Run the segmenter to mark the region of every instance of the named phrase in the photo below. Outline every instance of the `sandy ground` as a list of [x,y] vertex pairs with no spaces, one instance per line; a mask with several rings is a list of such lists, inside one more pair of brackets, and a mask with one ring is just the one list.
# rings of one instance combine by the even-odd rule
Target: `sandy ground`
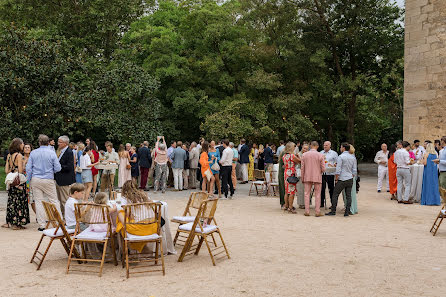
[[[231,260],[221,260],[214,268],[205,248],[196,256],[190,256],[182,263],[177,262],[178,255],[166,256],[166,276],[156,273],[125,278],[125,270],[106,263],[102,279],[94,274],[65,274],[67,257],[60,243],[56,242],[39,272],[29,261],[40,236],[36,223],[29,224],[27,230],[16,231],[0,228],[0,286],[2,296],[232,296],[440,296],[446,288],[446,224],[434,238],[428,231],[440,208],[426,206],[397,204],[389,200],[387,193],[376,194],[375,178],[362,176],[361,190],[358,197],[359,214],[344,219],[340,210],[337,217],[304,217],[302,209],[295,215],[281,212],[277,198],[249,197],[247,185],[241,186],[234,201],[219,201],[216,216],[231,255]],[[164,196],[151,194],[154,199],[161,198],[169,203],[169,216],[181,214],[190,192],[168,192]],[[0,213],[0,220],[5,221],[4,201]],[[172,233],[177,226],[171,223]]]

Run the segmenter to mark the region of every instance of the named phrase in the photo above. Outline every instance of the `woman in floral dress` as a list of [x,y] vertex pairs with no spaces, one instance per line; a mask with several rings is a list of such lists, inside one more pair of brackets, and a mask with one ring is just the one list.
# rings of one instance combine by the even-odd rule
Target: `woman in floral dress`
[[296,171],[295,168],[297,163],[300,163],[300,158],[294,154],[295,146],[294,142],[288,142],[285,147],[284,152],[283,158],[284,170],[285,199],[285,205],[284,209],[291,213],[296,213],[296,208],[293,206],[294,198],[296,191],[296,184],[289,183],[287,179],[292,176],[295,176]]

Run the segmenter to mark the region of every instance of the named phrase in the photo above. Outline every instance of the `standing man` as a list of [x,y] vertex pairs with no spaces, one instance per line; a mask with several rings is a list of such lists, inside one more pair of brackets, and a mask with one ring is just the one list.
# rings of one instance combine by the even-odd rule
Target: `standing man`
[[274,154],[269,144],[267,142],[266,147],[264,150],[264,164],[266,171],[267,172],[271,172],[273,168],[273,162]]
[[231,142],[229,144],[230,147],[233,151],[233,157],[232,166],[231,177],[233,185],[234,191],[236,190],[237,179],[236,174],[236,169],[238,158],[238,152],[236,148],[235,149],[234,144],[235,143]]
[[191,189],[196,189],[197,179],[197,173],[199,157],[199,150],[196,142],[192,142],[190,148],[189,156],[190,172],[190,179]]
[[317,141],[311,141],[311,150],[303,154],[301,160],[301,176],[304,187],[305,211],[305,216],[310,216],[310,195],[312,186],[314,186],[315,204],[315,217],[323,216],[320,211],[321,201],[322,173],[325,172],[324,156],[317,151],[319,145]]
[[378,173],[377,192],[380,193],[382,189],[383,178],[386,182],[386,189],[388,193],[389,191],[389,181],[388,170],[387,165],[388,167],[388,159],[389,151],[387,150],[387,146],[384,142],[381,146],[381,150],[377,153],[375,157],[374,162],[378,164]]
[[140,182],[140,189],[144,190],[146,189],[148,174],[152,164],[152,159],[148,141],[144,141],[142,146],[137,152],[139,163],[141,175]]
[[182,142],[178,141],[175,148],[169,156],[172,161],[172,169],[174,181],[174,187],[175,191],[182,191],[183,189],[183,177],[184,163],[187,159],[186,152],[182,147]]
[[333,204],[332,200],[333,198],[333,194],[335,186],[335,172],[327,172],[327,168],[335,168],[338,157],[337,152],[331,150],[331,141],[325,141],[323,147],[324,149],[320,153],[324,156],[325,160],[325,171],[322,176],[321,202],[321,207],[325,207],[326,197],[326,187],[328,186],[329,191],[329,195],[331,204]]
[[228,198],[228,184],[229,182],[230,194],[229,199],[230,197],[231,200],[234,194],[234,190],[231,173],[232,171],[232,164],[234,156],[233,150],[229,146],[229,140],[225,139],[223,142],[223,146],[224,148],[222,156],[220,160],[221,168],[222,187],[225,197],[226,198]]
[[435,139],[437,140],[434,140],[435,149],[437,153],[438,155],[441,149],[442,149],[441,145],[441,141],[439,139]]
[[279,157],[280,153],[285,149],[285,144],[283,143],[286,143],[282,140],[279,141],[280,146],[277,148],[276,155],[277,156]]
[[[101,177],[101,192],[104,192],[106,188],[113,188],[113,185],[116,172],[116,169],[112,169],[108,170],[103,170]],[[106,161],[110,164],[119,164],[119,157],[118,153],[113,150],[113,145],[109,140],[106,144],[106,152],[104,153],[104,157]]]
[[[61,170],[61,166],[55,152],[49,146],[49,140],[48,136],[40,134],[38,138],[40,147],[38,149],[31,151],[26,167],[27,178],[31,185],[36,206],[36,214],[39,226],[39,231],[45,230],[46,222],[46,214],[42,202],[45,200],[54,204],[61,215],[60,203],[57,196],[56,186],[54,180],[54,174]],[[48,198],[44,200],[44,194]]]
[[357,175],[357,161],[354,155],[349,153],[350,149],[350,145],[347,143],[341,143],[341,154],[338,158],[337,161],[335,179],[336,183],[334,191],[332,204],[331,211],[326,214],[332,216],[336,215],[336,210],[337,206],[338,198],[342,191],[345,189],[347,204],[345,210],[344,217],[348,217],[350,213],[351,204],[352,200],[351,196],[351,192],[353,184],[353,177]]
[[171,141],[171,146],[167,149],[168,163],[168,174],[167,185],[170,187],[172,187],[174,182],[172,166],[172,160],[170,157],[170,156],[173,152],[173,151],[176,147],[176,141]]
[[60,154],[58,157],[59,162],[61,167],[60,171],[54,174],[56,182],[56,188],[58,199],[60,203],[62,213],[64,216],[65,205],[70,193],[70,186],[75,182],[74,159],[73,153],[69,146],[69,139],[66,135],[58,137],[58,151]]
[[[394,158],[394,162],[397,166],[397,171],[396,175],[397,179],[397,195],[398,203],[411,204],[414,202],[409,201],[410,190],[411,186],[411,175],[409,167],[413,162],[410,159],[409,153],[410,145],[407,141],[402,141],[402,148],[396,151]],[[403,185],[404,187],[404,193],[403,190]]]
[[446,136],[441,137],[441,144],[440,144],[442,148],[439,153],[439,158],[433,161],[437,164],[439,164],[439,169],[440,173],[439,180],[439,186],[444,189],[446,189]]
[[242,176],[242,184],[244,184],[248,183],[248,174],[249,154],[249,148],[247,144],[245,139],[241,139],[241,147],[239,151],[239,158],[241,166]]
[[420,140],[415,140],[414,143],[414,147],[415,147],[412,152],[414,153],[415,157],[415,161],[423,160],[422,159],[425,152],[425,148],[424,147],[420,145]]
[[396,143],[397,149],[399,149],[403,148],[403,144],[402,146],[403,141],[402,140],[398,140]]

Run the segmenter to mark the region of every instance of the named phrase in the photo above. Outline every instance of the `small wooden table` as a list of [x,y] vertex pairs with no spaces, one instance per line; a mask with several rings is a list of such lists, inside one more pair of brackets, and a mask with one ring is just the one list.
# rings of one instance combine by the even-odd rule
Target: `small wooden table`
[[[101,163],[97,165],[96,164],[95,168],[101,171],[100,178],[101,181],[103,170],[114,170],[119,168],[118,164],[110,163]],[[114,181],[111,180],[111,176],[109,173],[109,187],[108,185],[109,191],[109,198],[111,201],[112,197],[112,192],[114,189]]]

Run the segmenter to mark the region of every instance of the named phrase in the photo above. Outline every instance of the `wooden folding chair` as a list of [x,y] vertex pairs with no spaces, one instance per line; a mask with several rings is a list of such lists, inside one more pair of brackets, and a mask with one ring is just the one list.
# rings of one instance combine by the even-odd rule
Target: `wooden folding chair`
[[446,216],[446,189],[442,188],[440,188],[440,195],[442,199],[442,207],[433,224],[430,230],[434,237],[435,236],[443,220]]
[[[42,231],[42,235],[38,244],[31,259],[30,263],[34,263],[38,265],[36,270],[39,270],[54,240],[60,240],[62,245],[69,256],[70,251],[69,247],[72,243],[71,236],[74,232],[74,230],[66,230],[64,222],[62,219],[54,204],[42,201],[48,220],[46,225],[45,230]],[[39,250],[44,237],[49,237],[50,241],[43,255]]]
[[[189,223],[194,222],[196,216],[192,214],[191,210],[194,209],[198,211],[200,207],[202,202],[208,199],[209,194],[205,192],[195,192],[191,193],[187,204],[182,216],[174,216],[171,220],[171,222],[180,224],[178,226]],[[186,236],[181,236],[178,228],[176,234],[174,238],[174,247],[178,239],[180,239],[179,241],[184,244],[187,238]]]
[[[124,257],[125,255],[126,273],[126,277],[129,278],[130,274],[136,274],[140,273],[162,271],[163,275],[165,275],[165,268],[161,229],[161,208],[162,204],[159,202],[143,202],[145,203],[140,203],[124,205],[123,207],[125,214],[124,232],[122,261],[124,261]],[[130,245],[133,243],[155,243],[155,252],[138,252],[130,255]],[[129,233],[132,229],[138,228],[139,229],[144,226],[148,226],[156,224],[156,233],[149,235],[140,236]],[[154,265],[135,265],[131,267],[135,269],[142,268],[152,268],[161,266],[163,269],[154,269],[134,272],[130,272],[130,264],[141,263],[145,263],[147,262],[154,262]],[[161,265],[157,263],[161,257]]]
[[[253,186],[254,186],[257,197],[258,196],[263,195],[263,191],[267,192],[267,184],[265,176],[265,171],[255,169],[254,172],[254,178],[255,180],[251,182],[251,185],[248,196],[249,195],[250,196],[253,191]],[[259,193],[259,188],[257,187],[260,187],[260,191]]]
[[[68,274],[71,265],[86,267],[92,267],[97,268],[97,265],[93,265],[83,264],[89,262],[100,263],[99,270],[99,275],[101,278],[109,239],[111,241],[113,261],[115,266],[117,265],[115,249],[114,233],[112,229],[108,206],[88,203],[77,203],[75,207],[76,225],[74,237],[72,241],[71,248],[68,260],[67,269],[66,273]],[[103,244],[102,256],[101,259],[95,259],[87,258],[84,244],[88,243],[99,243]],[[82,256],[75,255],[76,260],[80,261],[80,264],[73,263],[71,262],[76,243],[80,245],[82,252]],[[70,269],[71,271],[90,272],[95,272],[97,271],[79,269],[79,270]],[[83,231],[81,231],[81,224],[90,225]],[[93,228],[101,229],[106,231],[93,231]]]
[[[193,254],[198,255],[198,254],[204,241],[207,248],[214,266],[216,265],[216,261],[224,257],[216,258],[215,257],[225,252],[229,260],[230,256],[224,241],[220,230],[217,224],[210,226],[210,222],[214,221],[214,215],[216,210],[218,199],[214,199],[212,200],[206,200],[202,202],[194,222],[185,224],[179,226],[179,232],[187,234],[188,237],[177,262],[182,262],[186,255]],[[219,235],[222,245],[211,248],[207,237],[213,235],[213,233],[217,233]],[[195,248],[193,244],[195,237],[198,237],[199,241]],[[219,251],[215,255],[213,251]],[[192,250],[194,247],[195,251]]]

